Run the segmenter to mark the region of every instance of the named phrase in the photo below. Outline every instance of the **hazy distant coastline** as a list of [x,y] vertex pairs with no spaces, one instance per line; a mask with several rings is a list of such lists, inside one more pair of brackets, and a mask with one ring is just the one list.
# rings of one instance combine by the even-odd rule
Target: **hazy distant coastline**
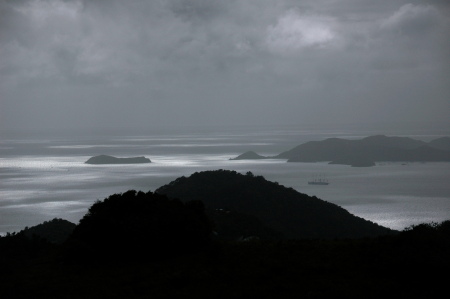
[[278,159],[287,159],[287,162],[329,162],[329,164],[334,164],[349,165],[353,167],[367,167],[374,166],[376,162],[450,162],[450,137],[443,137],[427,142],[405,137],[390,137],[383,135],[376,135],[357,140],[352,140],[337,138],[331,138],[320,141],[312,141],[304,143],[290,150],[283,152],[278,155],[271,157],[264,157],[252,151],[247,152],[229,160],[248,160],[273,158]]
[[98,155],[100,156],[95,156],[89,159],[84,163],[89,164],[136,164],[147,163],[151,163],[151,160],[142,156],[143,157],[141,157],[119,158],[111,156],[105,155]]

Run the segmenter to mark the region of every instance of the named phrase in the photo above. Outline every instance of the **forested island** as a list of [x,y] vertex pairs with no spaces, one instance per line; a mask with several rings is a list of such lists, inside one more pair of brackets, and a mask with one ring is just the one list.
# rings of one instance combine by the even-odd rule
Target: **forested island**
[[250,173],[242,174],[232,171],[219,170],[195,173],[188,177],[181,177],[153,192],[131,191],[112,195],[102,201],[96,201],[77,225],[61,219],[55,219],[0,238],[0,284],[2,297],[9,298],[220,298],[252,297],[273,298],[375,298],[386,297],[409,298],[438,297],[446,288],[446,271],[450,265],[450,221],[415,225],[400,232],[388,229],[355,216],[338,206],[298,192]]
[[328,162],[331,164],[336,164],[349,165],[355,167],[367,167],[374,166],[376,162],[450,162],[450,137],[443,137],[427,142],[421,141],[406,137],[390,137],[382,135],[376,135],[357,140],[350,140],[338,138],[331,138],[321,141],[311,141],[300,145],[290,150],[281,153],[275,156],[267,157],[261,156],[253,152],[248,152],[230,160],[255,159],[285,159],[289,162]]
[[248,151],[234,158],[230,158],[230,160],[248,160],[263,159],[267,159],[267,157],[262,156],[258,154],[253,151]]

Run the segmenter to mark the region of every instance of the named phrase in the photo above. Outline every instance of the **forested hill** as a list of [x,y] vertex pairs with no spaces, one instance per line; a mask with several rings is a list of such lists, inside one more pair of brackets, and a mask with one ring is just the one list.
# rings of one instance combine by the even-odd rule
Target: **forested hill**
[[22,231],[24,235],[30,238],[36,236],[44,239],[52,243],[59,244],[63,243],[73,231],[76,225],[75,224],[63,219],[54,218],[53,220],[47,221],[37,225],[29,228],[27,227]]
[[397,161],[408,162],[427,162],[450,161],[450,151],[445,150],[446,139],[444,138],[429,143],[405,137],[391,137],[380,135],[367,137],[359,140],[349,140],[336,138],[332,138],[321,141],[317,141],[307,142],[277,156],[279,158],[286,158],[290,162],[309,162],[330,161],[334,164],[345,164],[355,166],[371,166],[374,162],[389,161],[393,162]]
[[[389,236],[355,239],[336,239],[264,240],[265,237],[223,242],[223,228],[228,227],[228,233],[241,233],[242,227],[274,237],[277,232],[268,228],[266,224],[283,231],[289,238],[357,236],[388,234],[389,230],[354,216],[337,206],[303,194],[251,174],[244,175],[231,171],[220,170],[196,173],[188,178],[180,178],[159,190],[171,194],[180,193],[184,199],[202,198],[209,207],[225,207],[212,210],[214,220],[220,223],[219,238],[213,238],[212,224],[205,213],[205,205],[200,201],[182,201],[155,193],[130,190],[95,202],[63,244],[51,243],[36,234],[37,228],[54,229],[73,225],[59,218],[30,229],[0,237],[0,266],[1,298],[232,298],[258,297],[267,298],[440,298],[447,290],[447,272],[450,265],[450,221],[417,225]],[[35,231],[30,239],[26,235],[27,231]]]
[[184,201],[199,200],[204,202],[207,210],[217,210],[234,211],[256,217],[267,227],[281,233],[287,238],[297,239],[302,238],[355,238],[369,236],[374,236],[393,233],[391,230],[351,214],[346,210],[334,204],[300,193],[293,189],[282,186],[275,182],[271,182],[260,176],[255,176],[249,172],[245,176],[234,171],[218,170],[194,173],[189,177],[181,177],[170,183],[157,189],[156,193],[164,194],[172,198],[178,198]]
[[450,137],[443,137],[427,142],[421,141],[406,137],[390,137],[382,135],[376,135],[357,140],[350,140],[338,138],[331,138],[320,141],[311,141],[297,146],[289,150],[272,157],[264,157],[252,152],[248,152],[230,160],[273,158],[280,159],[287,159],[288,162],[330,162],[330,164],[340,164],[361,167],[374,166],[376,162],[450,162]]

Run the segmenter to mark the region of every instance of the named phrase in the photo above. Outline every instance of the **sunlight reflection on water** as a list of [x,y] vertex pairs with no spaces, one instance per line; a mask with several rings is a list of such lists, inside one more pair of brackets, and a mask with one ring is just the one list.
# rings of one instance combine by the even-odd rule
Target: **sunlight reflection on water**
[[[271,135],[261,140],[236,141],[236,137],[230,136],[217,138],[209,137],[200,142],[201,137],[189,142],[175,138],[160,138],[160,140],[173,140],[175,144],[129,144],[119,145],[117,140],[141,142],[155,142],[156,138],[116,138],[116,143],[90,145],[83,140],[78,143],[41,141],[38,147],[40,155],[1,155],[0,164],[0,232],[17,230],[57,217],[76,222],[84,215],[91,204],[112,194],[126,191],[130,189],[152,191],[180,176],[188,176],[197,171],[221,169],[235,170],[241,173],[251,171],[256,175],[262,175],[267,179],[342,206],[356,215],[395,229],[401,229],[412,224],[433,221],[442,221],[450,218],[450,170],[448,163],[411,163],[404,165],[397,163],[380,163],[375,167],[359,168],[323,163],[288,163],[284,160],[271,159],[263,160],[228,160],[247,150],[254,150],[261,154],[274,155],[287,145],[271,145],[276,138],[285,138]],[[146,156],[153,162],[149,164],[107,165],[90,165],[83,163],[92,156],[86,151],[94,147],[108,149],[120,156]],[[316,174],[325,174],[331,183],[327,186],[313,186],[306,183]],[[4,147],[13,147],[24,142],[20,140]],[[53,151],[46,155],[45,149]],[[35,141],[29,144],[39,144]]]

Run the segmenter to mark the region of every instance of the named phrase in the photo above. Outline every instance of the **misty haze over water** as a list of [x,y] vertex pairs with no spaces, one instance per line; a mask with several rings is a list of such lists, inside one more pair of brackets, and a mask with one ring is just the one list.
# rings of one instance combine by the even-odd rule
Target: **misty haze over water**
[[[450,175],[449,163],[379,163],[374,167],[358,168],[342,165],[329,165],[325,163],[288,163],[284,160],[251,160],[229,161],[229,159],[251,149],[262,155],[274,155],[305,142],[333,137],[352,139],[358,139],[381,132],[374,130],[366,130],[351,128],[337,130],[328,128],[314,129],[301,126],[284,126],[260,128],[246,126],[236,127],[192,128],[153,132],[149,134],[133,131],[115,133],[111,132],[94,135],[81,132],[72,135],[38,134],[22,137],[16,132],[12,138],[4,130],[0,145],[0,232],[15,231],[57,217],[76,222],[84,215],[91,204],[112,194],[124,192],[130,189],[151,191],[181,176],[188,176],[197,171],[220,169],[229,169],[244,173],[248,171],[299,191],[339,205],[356,215],[394,229],[402,229],[413,224],[448,219],[450,208],[450,187],[447,182]],[[152,164],[118,165],[88,165],[84,163],[89,157],[104,154],[120,157],[144,156],[151,159]],[[417,139],[428,141],[450,133],[440,130],[392,130],[390,136],[407,136]],[[320,174],[325,175],[331,183],[327,186],[307,185],[308,180]]]
[[[244,172],[250,171],[300,191],[340,205],[357,215],[397,229],[419,222],[449,219],[449,168],[447,163],[382,163],[369,169],[322,163],[287,163],[283,160],[233,161],[227,160],[251,149],[261,155],[278,154],[304,142],[334,137],[354,139],[373,135],[406,136],[425,141],[450,135],[450,0],[302,0],[213,1],[209,0],[122,1],[62,0],[0,0],[0,232],[12,231],[56,217],[77,222],[95,200],[130,189],[153,190],[180,176],[203,170],[223,168]],[[123,157],[145,156],[154,162],[147,165],[85,165],[86,159],[101,154]],[[325,187],[307,185],[307,181],[319,173],[326,175],[332,184]]]

